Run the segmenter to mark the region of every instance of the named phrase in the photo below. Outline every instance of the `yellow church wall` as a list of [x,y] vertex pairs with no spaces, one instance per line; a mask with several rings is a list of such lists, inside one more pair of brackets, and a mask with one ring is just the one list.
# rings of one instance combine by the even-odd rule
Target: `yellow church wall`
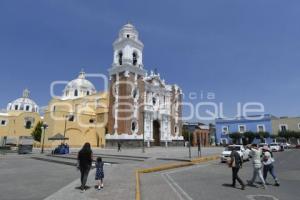
[[[45,147],[54,147],[58,145],[61,141],[52,141],[47,139],[53,136],[58,133],[64,135],[70,139],[64,141],[71,147],[80,147],[86,142],[90,142],[93,147],[105,147],[105,133],[107,121],[108,109],[108,102],[106,93],[97,93],[97,94],[71,100],[66,100],[52,99],[49,104],[44,117],[44,122],[49,126],[46,130],[45,137]],[[67,116],[71,115],[75,116],[74,117],[74,121],[70,121]]]
[[[0,125],[0,137],[5,137],[16,138],[16,139],[18,143],[19,136],[30,136],[38,122],[42,120],[38,113],[32,112],[10,111],[12,112],[7,113],[7,115],[0,115],[0,120],[5,120],[7,121],[5,126]],[[27,129],[25,126],[25,118],[32,118],[34,119],[34,123],[32,123],[31,128]]]

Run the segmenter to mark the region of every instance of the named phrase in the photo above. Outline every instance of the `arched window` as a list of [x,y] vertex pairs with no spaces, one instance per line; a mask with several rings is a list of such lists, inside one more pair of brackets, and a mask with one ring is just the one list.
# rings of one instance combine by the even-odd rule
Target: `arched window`
[[118,59],[119,65],[122,65],[122,60],[123,54],[121,50],[118,54]]
[[18,105],[16,105],[14,106],[15,110],[18,110]]
[[132,55],[133,57],[133,65],[136,65],[137,63],[137,53],[135,52],[134,51]]
[[157,99],[156,101],[156,97],[153,97],[152,100],[152,104],[155,105],[156,105]]
[[131,124],[131,131],[134,133],[136,133],[137,129],[137,122],[135,121],[134,120]]
[[26,120],[25,127],[26,129],[30,129],[32,125],[32,122],[28,120],[27,122]]
[[87,91],[87,95],[90,95],[90,93],[91,92]]
[[77,88],[74,92],[74,96],[78,96],[78,91]]
[[132,91],[132,95],[133,99],[137,99],[139,95],[139,92],[137,88],[134,88]]
[[26,105],[26,111],[29,111],[30,107],[29,105]]

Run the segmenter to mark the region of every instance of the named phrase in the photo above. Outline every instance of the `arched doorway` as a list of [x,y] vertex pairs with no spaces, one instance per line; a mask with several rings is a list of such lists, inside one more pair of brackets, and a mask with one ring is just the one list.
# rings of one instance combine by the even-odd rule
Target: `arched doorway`
[[153,123],[153,132],[154,146],[160,146],[160,124],[158,120],[154,120]]

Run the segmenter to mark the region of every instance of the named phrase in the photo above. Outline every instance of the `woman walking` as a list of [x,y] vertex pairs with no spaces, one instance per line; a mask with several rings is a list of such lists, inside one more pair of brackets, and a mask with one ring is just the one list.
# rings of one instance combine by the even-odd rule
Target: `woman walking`
[[80,189],[83,191],[85,191],[86,187],[86,184],[89,172],[91,168],[92,164],[92,152],[90,143],[85,143],[81,150],[79,151],[78,156],[78,160],[79,168],[81,175],[81,185]]
[[268,147],[264,147],[263,150],[263,177],[266,183],[266,180],[268,172],[270,173],[275,181],[275,186],[280,186],[279,180],[275,174],[274,164],[275,160],[274,161],[273,155],[269,148]]

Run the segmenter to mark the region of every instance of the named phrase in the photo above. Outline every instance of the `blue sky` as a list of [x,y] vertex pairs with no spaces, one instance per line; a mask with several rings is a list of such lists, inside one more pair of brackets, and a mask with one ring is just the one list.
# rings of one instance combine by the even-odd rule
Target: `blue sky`
[[[152,0],[146,1],[89,0],[85,1],[69,0],[51,0],[46,1],[32,0],[0,0],[0,66],[1,70],[0,99],[0,107],[5,108],[8,102],[19,97],[25,87],[30,89],[32,98],[40,105],[46,105],[50,99],[49,87],[51,82],[55,80],[69,80],[74,79],[83,67],[87,73],[106,73],[112,62],[112,43],[115,39],[121,26],[130,21],[135,25],[145,46],[144,51],[144,65],[147,70],[157,68],[161,75],[169,83],[178,83],[185,93],[196,92],[199,98],[191,103],[207,100],[200,98],[200,93],[214,92],[216,97],[215,102],[223,102],[225,114],[232,115],[236,113],[236,102],[258,101],[265,105],[266,112],[281,116],[282,115],[298,116],[300,112],[299,99],[300,67],[300,1],[264,0],[225,0],[165,1]],[[100,91],[102,83],[97,80],[91,80]]]

